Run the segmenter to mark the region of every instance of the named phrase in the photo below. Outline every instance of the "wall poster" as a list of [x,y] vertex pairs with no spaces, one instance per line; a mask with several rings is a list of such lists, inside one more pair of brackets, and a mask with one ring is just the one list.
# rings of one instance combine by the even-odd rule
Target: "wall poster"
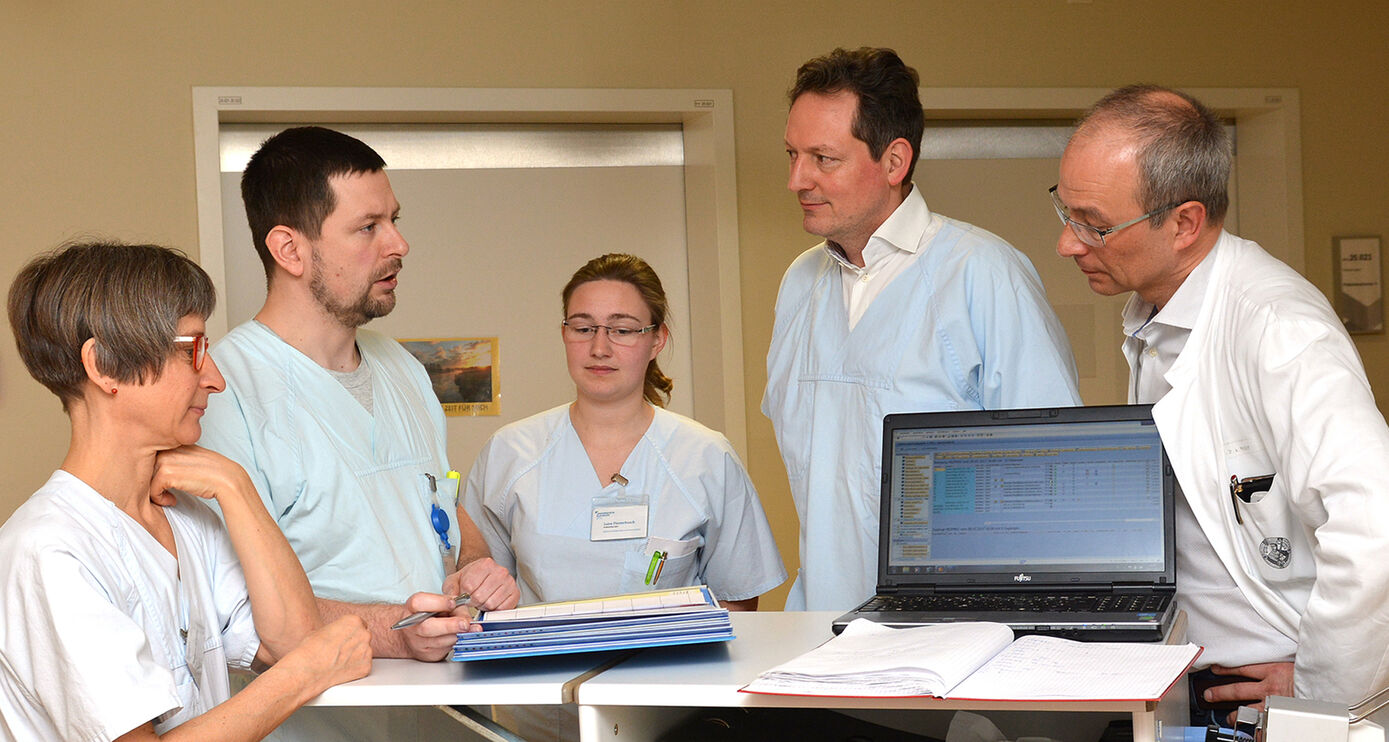
[[425,366],[435,393],[447,416],[496,416],[500,414],[499,347],[497,336],[480,338],[453,338],[397,339],[411,354]]

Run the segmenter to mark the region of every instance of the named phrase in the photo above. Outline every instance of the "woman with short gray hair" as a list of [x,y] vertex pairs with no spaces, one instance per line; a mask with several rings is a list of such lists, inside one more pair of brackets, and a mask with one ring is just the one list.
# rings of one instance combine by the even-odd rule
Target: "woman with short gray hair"
[[[178,252],[152,245],[71,244],[36,258],[22,269],[9,290],[9,317],[21,358],[32,375],[59,397],[71,423],[71,443],[60,468],[0,529],[0,738],[35,740],[261,739],[298,707],[333,684],[363,676],[370,668],[369,637],[359,618],[349,617],[324,627],[304,572],[244,471],[229,459],[195,446],[208,397],[225,385],[209,354],[205,323],[216,302],[211,282],[201,268]],[[230,698],[227,666],[270,668],[234,698]],[[226,524],[204,504],[215,499]]]

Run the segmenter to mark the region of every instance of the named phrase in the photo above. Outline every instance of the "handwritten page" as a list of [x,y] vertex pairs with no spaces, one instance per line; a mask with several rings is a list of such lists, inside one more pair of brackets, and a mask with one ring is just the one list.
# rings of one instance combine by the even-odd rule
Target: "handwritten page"
[[765,672],[742,690],[754,693],[863,697],[942,695],[1012,641],[1012,631],[1004,624],[978,622],[937,625],[897,629],[864,620],[850,622],[841,634],[798,658]]
[[1018,639],[949,693],[951,698],[978,700],[1158,700],[1200,654],[1201,648],[1193,644],[1175,645],[1124,643],[1087,643],[1042,636],[1027,636]]
[[810,652],[761,674],[744,692],[810,696],[885,697],[932,696],[971,700],[1159,700],[1200,654],[1199,646],[1131,643],[1087,643],[1030,635],[1014,641],[1012,632],[1006,625],[990,623],[958,623],[896,629],[859,619],[848,624],[843,633]]

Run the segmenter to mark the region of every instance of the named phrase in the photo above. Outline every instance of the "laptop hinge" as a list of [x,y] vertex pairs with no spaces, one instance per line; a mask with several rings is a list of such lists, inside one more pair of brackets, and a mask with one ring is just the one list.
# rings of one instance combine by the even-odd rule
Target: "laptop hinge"
[[940,585],[937,590],[942,593],[977,593],[986,592],[1003,594],[1008,593],[1084,592],[1092,593],[1104,590],[1107,586],[1090,583],[1084,584],[1027,584],[1005,585],[1001,584],[979,585],[975,584],[953,585]]
[[883,595],[906,594],[917,595],[933,593],[937,590],[935,587],[927,585],[878,585],[876,592],[877,595]]
[[1134,583],[1114,583],[1111,587],[1113,592],[1136,591],[1147,592],[1160,591],[1166,588],[1174,588],[1174,586],[1156,584],[1149,582],[1138,582]]

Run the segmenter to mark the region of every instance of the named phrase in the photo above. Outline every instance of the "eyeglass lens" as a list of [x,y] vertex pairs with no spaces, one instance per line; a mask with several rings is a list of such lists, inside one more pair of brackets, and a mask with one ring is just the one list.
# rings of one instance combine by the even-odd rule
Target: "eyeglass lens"
[[639,338],[651,331],[655,327],[651,325],[644,327],[617,327],[595,324],[570,324],[566,321],[562,324],[566,340],[574,343],[591,341],[596,338],[600,329],[605,331],[608,341],[616,345],[627,346],[635,345]]

